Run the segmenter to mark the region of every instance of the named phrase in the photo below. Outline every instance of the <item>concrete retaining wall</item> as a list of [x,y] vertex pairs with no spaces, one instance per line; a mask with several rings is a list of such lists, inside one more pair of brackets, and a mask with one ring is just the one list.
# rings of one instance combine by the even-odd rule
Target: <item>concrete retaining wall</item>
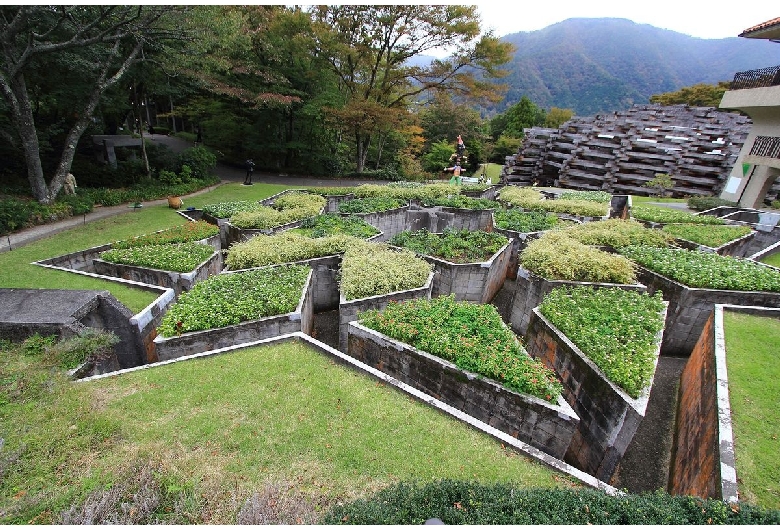
[[342,293],[340,294],[339,311],[339,349],[346,352],[349,327],[349,323],[357,320],[359,313],[370,310],[382,310],[392,301],[398,301],[421,298],[430,299],[433,285],[434,272],[431,272],[425,284],[419,288],[413,289],[347,301]]
[[223,267],[223,256],[221,250],[216,250],[209,258],[200,264],[191,272],[183,273],[108,262],[101,259],[92,259],[94,271],[98,274],[126,279],[172,289],[178,294],[184,291],[189,291],[196,283],[209,277],[220,273]]
[[312,272],[310,271],[298,306],[293,312],[282,315],[272,316],[221,328],[185,333],[179,336],[166,338],[158,335],[154,340],[158,360],[162,361],[202,352],[298,331],[310,334],[313,328],[313,321]]
[[435,273],[431,297],[453,294],[456,300],[463,300],[481,303],[489,303],[502,287],[506,278],[506,273],[512,246],[512,239],[495,253],[489,260],[484,262],[463,264],[450,262],[443,259],[432,256],[421,255],[421,257],[433,265]]
[[432,396],[556,458],[562,458],[580,420],[561,397],[555,405],[532,396],[512,391],[491,380],[457,368],[454,364],[364,327],[355,321],[349,325],[347,354],[362,362],[383,372],[398,380]]
[[408,205],[398,208],[381,212],[361,213],[350,214],[346,213],[339,214],[346,217],[353,216],[361,218],[365,222],[373,226],[382,232],[376,242],[384,242],[390,239],[396,234],[406,230],[407,222],[407,213]]
[[764,307],[780,307],[780,293],[749,291],[733,291],[691,288],[656,273],[642,266],[637,266],[639,281],[646,284],[648,291],[652,294],[659,290],[663,293],[663,299],[669,302],[665,326],[665,330],[661,353],[670,356],[686,357],[690,355],[699,339],[715,304],[746,305]]
[[643,292],[647,291],[647,286],[640,284],[616,284],[566,281],[560,280],[549,280],[542,278],[522,267],[518,267],[516,278],[516,288],[510,313],[510,324],[514,332],[522,336],[526,334],[532,315],[533,309],[540,305],[545,295],[555,288],[563,286],[590,286],[596,288],[618,288]]
[[[606,378],[602,371],[573,343],[535,308],[532,312],[525,343],[528,354],[541,361],[549,368],[554,370],[564,385],[564,397],[581,420],[565,455],[565,460],[579,469],[607,482],[611,479],[646,412],[652,381],[642,392],[638,398],[633,398]],[[654,371],[657,364],[661,336],[658,340],[659,346],[656,350]]]

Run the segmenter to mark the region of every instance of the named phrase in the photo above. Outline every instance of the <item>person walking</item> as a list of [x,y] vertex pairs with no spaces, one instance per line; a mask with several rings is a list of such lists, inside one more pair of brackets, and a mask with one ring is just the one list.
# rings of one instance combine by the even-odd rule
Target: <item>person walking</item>
[[250,158],[245,161],[246,167],[246,175],[245,180],[243,184],[246,185],[252,185],[252,178],[254,167],[254,163],[252,158]]

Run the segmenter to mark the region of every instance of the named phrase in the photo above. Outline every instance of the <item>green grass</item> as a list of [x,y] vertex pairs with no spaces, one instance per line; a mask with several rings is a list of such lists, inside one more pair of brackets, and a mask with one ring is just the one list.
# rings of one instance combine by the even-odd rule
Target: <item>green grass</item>
[[477,170],[470,176],[479,178],[482,174],[483,168],[484,165],[485,174],[489,177],[491,183],[495,184],[500,182],[500,177],[503,165],[495,163],[487,163],[479,166]]
[[760,260],[762,262],[768,265],[776,267],[780,267],[780,252],[776,252],[769,255]]
[[[186,220],[165,204],[157,205],[146,205],[141,209],[91,222],[4,253],[0,253],[0,288],[71,289],[106,290],[136,314],[153,301],[157,295],[113,282],[32,265],[33,262],[66,254],[184,224]],[[284,190],[286,186],[261,184],[252,186],[231,183],[221,185],[209,192],[187,198],[185,206],[200,207],[205,204],[220,202],[224,200],[235,200],[237,196],[247,200],[259,200]]]
[[11,462],[0,484],[0,524],[55,523],[59,514],[94,489],[105,487],[127,475],[130,462],[148,462],[168,491],[186,491],[191,504],[185,523],[233,524],[242,501],[271,482],[284,481],[325,509],[337,502],[355,499],[401,480],[431,481],[443,478],[515,483],[519,487],[574,487],[569,479],[506,448],[491,438],[371,378],[339,364],[301,342],[296,341],[167,365],[92,382],[70,383],[35,356],[6,347],[0,359],[0,434],[5,441],[0,462]]
[[724,316],[730,401],[732,415],[739,494],[740,500],[767,508],[780,509],[780,426],[777,421],[777,412],[780,407],[780,365],[777,361],[777,348],[780,343],[780,319],[756,316],[726,311]]

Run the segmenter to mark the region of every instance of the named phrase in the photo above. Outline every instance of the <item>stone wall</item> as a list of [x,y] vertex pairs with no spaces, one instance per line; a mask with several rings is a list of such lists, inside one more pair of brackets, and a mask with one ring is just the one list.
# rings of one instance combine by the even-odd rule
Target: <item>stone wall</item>
[[529,395],[514,392],[491,380],[460,369],[451,363],[353,322],[349,324],[347,354],[356,359],[387,374],[396,379],[438,399],[556,458],[562,458],[567,448],[579,421],[572,409],[561,399],[553,404]]
[[347,217],[353,215],[360,218],[368,224],[380,230],[381,234],[377,242],[384,242],[392,238],[392,236],[405,230],[407,225],[407,213],[408,205],[400,208],[379,212],[349,214],[343,213],[339,215]]
[[[610,480],[645,414],[653,381],[642,392],[638,398],[633,398],[606,378],[602,371],[589,359],[564,335],[537,310],[533,309],[525,343],[528,354],[541,361],[549,368],[554,370],[564,385],[564,397],[581,420],[565,455],[565,460],[576,467],[606,482]],[[656,366],[659,351],[655,352]]]

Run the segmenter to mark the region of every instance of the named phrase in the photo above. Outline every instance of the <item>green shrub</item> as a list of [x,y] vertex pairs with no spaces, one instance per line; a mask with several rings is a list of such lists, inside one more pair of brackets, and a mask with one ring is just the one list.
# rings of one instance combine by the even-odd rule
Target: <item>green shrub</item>
[[101,259],[108,262],[182,273],[192,271],[214,253],[214,248],[209,245],[191,242],[181,243],[135,246],[127,248],[113,248],[100,254]]
[[691,210],[702,211],[707,210],[721,206],[726,206],[735,207],[739,205],[736,202],[730,201],[716,197],[694,196],[687,199],[687,205]]
[[428,262],[415,256],[411,251],[390,249],[387,245],[356,240],[355,244],[348,245],[342,259],[340,290],[346,300],[352,300],[422,287],[427,281],[432,267]]
[[178,156],[178,171],[182,172],[184,166],[189,166],[193,178],[202,179],[208,177],[216,166],[217,160],[216,156],[206,148],[199,146],[185,149]]
[[332,508],[323,518],[322,524],[389,525],[421,525],[428,519],[437,518],[449,525],[695,525],[725,524],[776,525],[780,522],[780,511],[762,509],[746,504],[729,503],[714,499],[702,499],[690,496],[674,496],[661,492],[642,494],[609,495],[600,490],[584,488],[536,489],[523,489],[513,484],[483,484],[478,482],[445,479],[427,484],[401,482],[368,497]]
[[503,322],[496,308],[489,304],[479,304],[455,301],[454,294],[432,299],[417,299],[396,303],[390,303],[384,311],[369,311],[358,316],[363,325],[436,356],[456,364],[459,368],[485,376],[515,391],[532,395],[549,402],[555,402],[562,391],[562,386],[552,371],[548,369],[540,362],[531,358],[512,332]]
[[631,216],[635,219],[659,223],[695,223],[715,225],[721,225],[726,223],[723,219],[709,215],[698,215],[683,211],[666,208],[641,205],[631,207]]
[[608,214],[608,208],[605,204],[591,200],[573,199],[567,199],[545,200],[540,193],[532,188],[513,186],[508,186],[499,191],[499,201],[510,207],[515,207],[533,211],[542,211],[567,214],[588,217],[602,217]]
[[570,191],[572,190],[563,192],[560,196],[560,199],[584,200],[602,203],[610,203],[612,198],[612,194],[602,191]]
[[716,248],[746,235],[752,232],[751,227],[740,225],[721,225],[719,226],[683,223],[664,225],[662,231],[674,237],[707,246],[707,247]]
[[312,238],[292,232],[284,232],[279,234],[269,235],[258,235],[246,241],[232,245],[228,251],[225,261],[225,265],[232,270],[238,270],[292,262],[344,253],[349,245],[360,240],[351,236],[340,234],[316,238]]
[[629,246],[620,249],[620,253],[643,266],[659,274],[689,287],[741,291],[780,292],[780,271],[749,260],[720,255],[710,252],[695,251],[679,248],[656,248],[636,246]]
[[585,223],[563,229],[564,233],[569,237],[587,245],[602,246],[608,246],[616,249],[629,245],[660,246],[668,246],[673,243],[674,237],[660,230],[648,228],[641,223],[634,220],[610,219]]
[[240,212],[251,211],[262,207],[261,203],[254,201],[228,201],[224,202],[212,204],[207,204],[202,207],[202,212],[218,219],[227,219]]
[[562,225],[559,218],[554,214],[541,211],[525,211],[518,209],[502,209],[494,211],[494,219],[496,227],[504,230],[509,230],[524,233],[528,233],[552,229]]
[[367,223],[359,217],[351,215],[346,217],[335,213],[330,213],[306,218],[298,228],[292,230],[308,237],[317,238],[338,234],[344,234],[353,236],[362,239],[367,239],[380,233],[378,229]]
[[499,250],[508,243],[508,238],[496,232],[473,231],[467,230],[446,229],[440,234],[431,233],[426,228],[418,231],[402,231],[391,238],[388,243],[392,245],[406,248],[420,254],[442,258],[455,263],[471,263],[487,261]]
[[182,293],[177,302],[170,307],[163,318],[158,330],[163,337],[172,337],[182,333],[225,327],[270,316],[285,314],[294,311],[300,300],[304,286],[310,271],[309,267],[294,265],[249,270],[245,272],[215,275],[195,284],[192,290]]
[[348,200],[339,204],[338,211],[341,213],[350,213],[348,214],[380,212],[400,208],[406,204],[403,200],[390,197],[367,197],[367,198]]
[[590,359],[602,370],[607,378],[621,388],[631,397],[638,398],[643,389],[650,384],[654,369],[658,335],[664,326],[663,312],[664,306],[660,290],[653,296],[641,293],[614,288],[597,289],[592,287],[555,288],[545,296],[540,306],[541,313],[576,345]]
[[547,232],[542,237],[531,242],[519,255],[519,262],[524,268],[545,279],[601,283],[632,284],[636,283],[634,263],[622,256],[611,254],[583,244],[559,232]]
[[271,206],[260,206],[251,210],[237,212],[230,217],[230,223],[239,228],[246,229],[268,229],[304,219],[320,214],[327,202],[324,197],[314,194],[303,192],[287,193],[274,200]]
[[0,199],[0,232],[4,235],[21,229],[29,226],[31,216],[35,206],[29,201],[11,197],[9,198]]
[[153,233],[134,237],[127,240],[119,241],[112,244],[112,248],[129,248],[135,246],[154,245],[200,241],[219,234],[219,228],[205,221],[200,220],[190,222]]

